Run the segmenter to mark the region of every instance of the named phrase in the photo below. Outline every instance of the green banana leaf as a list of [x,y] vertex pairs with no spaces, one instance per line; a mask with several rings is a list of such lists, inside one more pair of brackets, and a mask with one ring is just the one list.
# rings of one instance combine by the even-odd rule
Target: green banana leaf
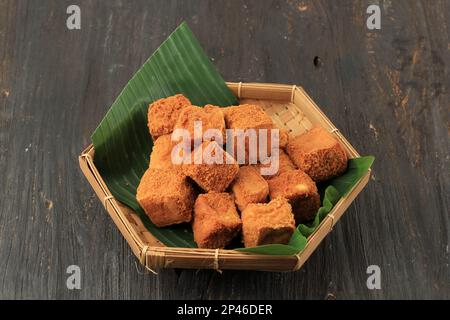
[[[158,228],[151,222],[137,202],[135,196],[140,179],[147,168],[152,147],[152,141],[147,126],[147,112],[148,104],[158,99],[183,92],[194,104],[201,106],[209,103],[220,106],[227,106],[239,103],[201,48],[198,42],[186,23],[182,23],[143,65],[124,88],[92,136],[92,141],[95,148],[95,164],[114,197],[134,210],[140,217],[147,229],[166,246],[192,248],[196,247],[191,228],[188,224],[162,228]],[[330,182],[324,193],[322,206],[319,210],[315,220],[309,225],[300,225],[295,231],[288,245],[268,245],[251,248],[239,248],[239,242],[230,248],[254,253],[278,255],[293,255],[303,250],[307,241],[307,236],[311,234],[341,196],[351,189],[367,171],[373,161],[373,156],[349,160],[349,170],[343,175]]]
[[226,106],[237,104],[237,100],[200,46],[192,32],[186,23],[182,23],[143,65],[132,78],[120,94],[92,136],[92,141],[95,148],[95,163],[109,189],[116,199],[127,205],[139,214],[144,224],[154,236],[167,246],[182,247],[196,247],[189,225],[166,228],[156,228],[144,213],[134,197],[141,177],[148,167],[149,158],[152,148],[152,141],[147,126],[147,114],[148,104],[158,99],[180,93],[188,97],[192,103],[201,106],[209,103],[221,106]]
[[369,156],[366,157],[362,157],[349,160],[347,172],[345,174],[330,181],[328,187],[326,187],[324,196],[322,200],[322,206],[318,211],[313,221],[307,224],[300,224],[297,229],[306,237],[312,234],[321,222],[324,219],[341,197],[346,195],[367,172],[373,163],[375,157]]

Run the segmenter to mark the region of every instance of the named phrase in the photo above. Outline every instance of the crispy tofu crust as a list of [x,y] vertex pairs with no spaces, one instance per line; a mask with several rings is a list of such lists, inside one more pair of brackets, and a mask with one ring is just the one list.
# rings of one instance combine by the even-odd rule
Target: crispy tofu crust
[[182,172],[180,165],[173,164],[172,159],[172,151],[174,144],[171,140],[171,135],[167,134],[159,137],[155,140],[150,158],[149,168],[154,169],[161,169],[174,170],[180,173]]
[[191,221],[195,198],[195,193],[192,187],[187,181],[186,177],[178,173],[171,170],[151,169],[149,168],[144,174],[137,189],[136,199],[150,219],[157,227],[162,227]]
[[269,129],[273,128],[273,123],[271,118],[265,113],[261,107],[257,105],[247,104],[236,106],[232,106],[224,109],[225,119],[227,128],[236,129],[247,129],[251,128],[260,129]]
[[279,128],[279,148],[284,149],[286,148],[290,138],[290,135],[288,130],[284,128]]
[[[273,121],[263,110],[260,106],[251,104],[245,104],[241,105],[224,108],[225,121],[227,129],[242,130],[245,134],[248,129],[256,129],[257,149],[257,161],[260,157],[260,147],[259,138],[260,130],[263,129],[267,130],[267,144],[265,145],[267,149],[266,154],[269,157],[271,153],[271,131],[274,127]],[[234,141],[234,156],[237,158],[239,150],[243,149],[243,153],[245,156],[245,164],[256,163],[249,160],[249,139],[246,135],[244,145],[237,145],[238,137],[236,136],[230,141]],[[237,134],[236,130],[234,134]],[[231,138],[227,138],[227,140]]]
[[158,100],[149,105],[148,116],[148,125],[150,133],[154,140],[163,135],[168,134],[172,132],[181,110],[192,104],[186,97],[181,94],[177,94],[177,95]]
[[242,226],[243,240],[245,247],[251,247],[268,244],[287,244],[289,241],[295,229],[295,221],[292,213],[291,206],[286,199],[279,197],[266,204],[249,204],[243,212],[241,216],[243,225]]
[[238,234],[241,229],[242,223],[235,207],[233,197],[227,193],[219,193],[212,192],[199,195],[195,203],[194,216],[192,227],[195,241],[199,248],[211,248],[209,249],[223,248],[230,243],[233,238]]
[[[183,109],[180,113],[175,125],[174,129],[183,129],[187,130],[190,134],[193,141],[194,139],[194,121],[202,121],[202,135],[209,129],[215,129],[219,130],[222,135],[222,142],[225,131],[225,124],[224,115],[220,107],[215,106],[211,105],[207,105],[202,108],[195,106],[190,106]],[[209,140],[215,140],[213,139],[206,139]]]
[[249,203],[257,203],[266,202],[269,192],[269,188],[268,184],[254,167],[250,166],[244,166],[240,167],[239,171],[232,185],[232,189],[234,196],[236,204],[241,212],[242,212]]
[[348,158],[344,149],[332,135],[322,127],[315,127],[306,133],[291,139],[288,144],[286,150],[293,162],[297,167],[305,172],[316,182],[321,182],[340,175],[346,171]]
[[[191,154],[191,163],[189,164],[184,163],[182,166],[183,173],[193,179],[204,191],[208,192],[212,191],[219,192],[223,192],[231,183],[233,181],[239,170],[239,166],[233,158],[214,141],[206,141]],[[205,162],[204,155],[207,155],[212,154],[219,159],[222,158],[222,164],[210,163]],[[201,160],[202,164],[196,164]]]
[[275,177],[268,181],[269,185],[269,191],[271,199],[282,197],[288,200],[292,207],[292,211],[295,217],[296,223],[301,223],[310,220],[314,218],[320,206],[320,197],[315,183],[307,174],[300,170],[294,170],[285,172],[276,177]]
[[[278,169],[276,173],[271,175],[262,175],[263,178],[267,180],[271,179],[283,173],[288,171],[292,171],[297,169],[295,165],[292,162],[287,154],[281,149],[279,149],[279,155],[278,160],[276,159],[271,160],[274,161],[278,161]],[[265,164],[259,163],[253,166],[262,174],[261,172],[261,168],[266,168],[270,167],[272,162],[268,162],[270,163],[263,163]]]

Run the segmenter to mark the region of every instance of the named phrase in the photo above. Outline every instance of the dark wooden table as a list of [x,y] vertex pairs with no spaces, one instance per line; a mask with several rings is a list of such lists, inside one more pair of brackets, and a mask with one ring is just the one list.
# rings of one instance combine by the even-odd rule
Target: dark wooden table
[[[199,299],[224,298],[290,299],[401,298],[449,298],[449,167],[450,1],[222,1],[62,1],[0,0],[0,298],[141,298],[145,299],[174,298]],[[331,233],[298,273],[275,273],[231,271],[162,270],[158,276],[143,273],[126,243],[79,170],[77,156],[90,142],[90,135],[128,79],[178,24],[187,21],[226,80],[298,84],[304,87],[361,154],[374,154],[377,158],[370,183]],[[368,30],[366,9],[372,2],[381,4],[381,30]],[[74,2],[81,7],[81,30],[68,31],[66,8]],[[66,268],[72,264],[81,267],[82,290],[68,290]],[[381,290],[369,290],[366,285],[368,265],[379,265],[381,272]]]

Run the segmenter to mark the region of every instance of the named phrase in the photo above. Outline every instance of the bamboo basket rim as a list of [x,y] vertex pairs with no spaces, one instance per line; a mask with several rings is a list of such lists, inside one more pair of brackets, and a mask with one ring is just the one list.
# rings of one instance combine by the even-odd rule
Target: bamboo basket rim
[[[157,274],[156,270],[161,268],[170,267],[170,259],[188,257],[206,261],[206,266],[219,271],[223,262],[231,259],[261,261],[283,261],[293,267],[282,271],[294,271],[299,270],[325,236],[331,231],[348,206],[367,183],[371,173],[370,169],[353,187],[346,195],[341,198],[308,238],[305,248],[300,252],[294,255],[267,255],[227,249],[211,249],[168,247],[159,242],[154,236],[149,233],[154,240],[153,244],[146,242],[135,229],[119,207],[119,202],[112,194],[103,180],[94,163],[95,147],[91,144],[84,149],[79,157],[80,167],[101,200],[105,208],[109,212],[117,226],[129,244],[133,252],[144,267],[152,273]],[[328,127],[329,133],[333,133],[346,150],[350,158],[360,157],[358,153],[322,111],[306,93],[301,86],[294,85],[263,83],[226,82],[230,89],[240,98],[245,97],[245,91],[249,89],[256,90],[269,90],[278,92],[282,95],[290,95],[290,102],[294,104],[295,95],[300,95],[307,100],[310,105]],[[315,247],[311,250],[306,249],[313,243]],[[264,264],[257,270],[265,270]],[[88,177],[89,173],[93,180]]]

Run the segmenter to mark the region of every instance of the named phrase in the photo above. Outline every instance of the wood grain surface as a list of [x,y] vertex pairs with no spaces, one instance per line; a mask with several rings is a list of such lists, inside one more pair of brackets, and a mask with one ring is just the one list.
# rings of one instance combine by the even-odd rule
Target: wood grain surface
[[[0,298],[73,299],[77,298],[202,299],[312,299],[450,298],[449,243],[449,167],[450,1],[377,1],[132,1],[0,0]],[[368,186],[301,270],[296,273],[277,273],[229,271],[162,270],[157,277],[144,272],[79,170],[77,156],[90,142],[90,135],[129,78],[179,23],[187,21],[224,78],[230,81],[278,82],[303,86],[360,153],[376,155],[374,174]],[[73,263],[82,269],[82,290],[68,290],[66,268]],[[81,30],[66,29],[67,7],[75,2],[81,7]],[[381,9],[381,30],[368,30],[366,9],[371,4],[379,4]],[[366,285],[368,265],[378,265],[381,270],[381,290],[369,290]]]

